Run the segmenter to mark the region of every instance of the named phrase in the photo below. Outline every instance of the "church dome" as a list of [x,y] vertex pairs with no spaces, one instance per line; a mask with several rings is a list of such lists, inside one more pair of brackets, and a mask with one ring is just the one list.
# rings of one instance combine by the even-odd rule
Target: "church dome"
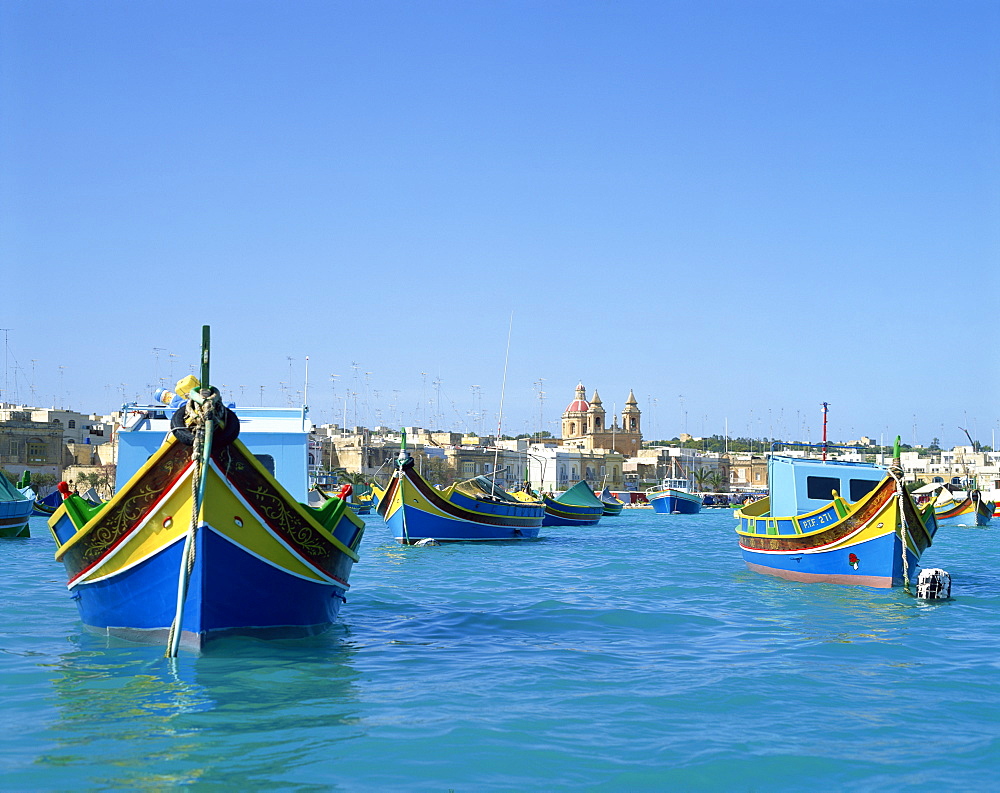
[[586,399],[585,387],[581,382],[576,388],[575,398],[566,408],[565,413],[584,412],[588,411],[590,406]]

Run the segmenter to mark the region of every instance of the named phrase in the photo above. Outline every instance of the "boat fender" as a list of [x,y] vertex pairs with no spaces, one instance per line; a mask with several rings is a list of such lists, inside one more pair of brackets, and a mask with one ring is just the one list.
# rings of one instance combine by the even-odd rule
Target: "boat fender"
[[[213,448],[221,448],[230,444],[238,437],[240,430],[240,424],[239,419],[233,411],[228,408],[224,408],[225,421],[224,426],[213,435]],[[193,445],[194,433],[186,426],[186,412],[188,403],[184,402],[172,415],[170,423],[171,430],[180,442],[186,445]]]
[[414,547],[425,547],[438,546],[442,543],[433,538],[424,538],[414,543]]
[[916,597],[927,600],[950,599],[951,593],[951,578],[949,573],[939,568],[922,569],[917,580]]

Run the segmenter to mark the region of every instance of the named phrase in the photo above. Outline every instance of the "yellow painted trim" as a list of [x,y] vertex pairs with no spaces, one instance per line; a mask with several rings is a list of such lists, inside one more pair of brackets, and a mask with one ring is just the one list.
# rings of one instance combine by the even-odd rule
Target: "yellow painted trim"
[[[168,434],[163,443],[147,460],[128,481],[105,505],[103,510],[96,515],[82,527],[78,529],[74,536],[58,549],[55,558],[59,561],[64,554],[97,526],[110,508],[131,495],[131,491],[135,483],[159,462],[171,445],[178,442],[173,434]],[[186,478],[190,472],[185,472],[181,478]],[[50,521],[55,518],[57,510]],[[61,504],[60,509],[65,509]]]

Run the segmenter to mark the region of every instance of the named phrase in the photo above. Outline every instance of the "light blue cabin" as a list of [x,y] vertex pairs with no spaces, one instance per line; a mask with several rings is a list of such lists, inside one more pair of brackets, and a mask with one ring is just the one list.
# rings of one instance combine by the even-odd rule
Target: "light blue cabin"
[[[306,418],[307,408],[241,407],[230,406],[240,420],[239,439],[297,501],[305,502],[308,490],[308,446],[310,423]],[[116,493],[162,444],[170,427],[170,420],[175,408],[158,405],[127,405],[124,410],[123,424],[118,431],[118,458],[116,476]]]
[[858,501],[875,488],[886,475],[885,468],[868,463],[806,459],[771,455],[768,465],[768,484],[770,495],[770,514],[777,517],[795,516],[821,509],[832,501],[834,491],[844,499],[852,503]]

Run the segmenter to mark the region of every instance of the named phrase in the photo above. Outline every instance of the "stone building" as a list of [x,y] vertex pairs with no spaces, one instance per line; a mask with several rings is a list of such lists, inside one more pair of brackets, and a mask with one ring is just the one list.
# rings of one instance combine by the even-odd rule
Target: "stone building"
[[627,457],[635,456],[641,447],[641,415],[634,393],[630,391],[621,415],[621,426],[618,425],[617,416],[613,416],[610,424],[607,420],[606,411],[596,389],[590,401],[586,401],[586,389],[581,382],[577,387],[575,398],[567,407],[562,416],[562,440],[579,448],[613,450]]
[[49,421],[33,421],[30,410],[5,409],[0,420],[0,466],[12,473],[19,474],[25,470],[59,476],[64,463],[63,427],[59,422]]

